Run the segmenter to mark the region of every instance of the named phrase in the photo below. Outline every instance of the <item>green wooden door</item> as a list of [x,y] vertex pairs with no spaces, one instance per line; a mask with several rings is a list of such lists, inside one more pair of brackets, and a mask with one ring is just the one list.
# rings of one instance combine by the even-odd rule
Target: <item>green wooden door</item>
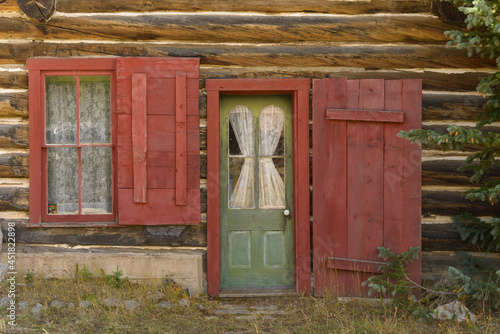
[[271,288],[293,288],[293,209],[292,158],[291,95],[222,95],[220,102],[221,177],[221,289],[250,288],[266,289]]

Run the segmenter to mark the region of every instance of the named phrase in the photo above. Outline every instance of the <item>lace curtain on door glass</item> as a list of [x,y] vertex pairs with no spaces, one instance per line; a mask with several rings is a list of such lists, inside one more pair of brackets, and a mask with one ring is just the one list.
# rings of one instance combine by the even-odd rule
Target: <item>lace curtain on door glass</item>
[[[112,170],[111,166],[112,156],[111,147],[81,147],[82,213],[112,213]],[[48,195],[49,213],[66,214],[78,214],[78,155],[76,147],[50,147],[47,152],[48,158]],[[111,125],[110,98],[110,89],[109,76],[106,82],[99,81],[89,82],[82,81],[80,87],[80,143],[110,143]],[[76,120],[77,116],[76,107],[76,82],[63,83],[59,82],[50,83],[47,79],[46,98],[46,144],[76,144]]]
[[[259,208],[285,208],[285,187],[283,179],[277,169],[273,158],[281,157],[275,160],[283,162],[284,152],[281,146],[277,151],[278,145],[283,138],[284,128],[284,113],[282,109],[271,104],[262,109],[259,118],[260,147],[259,170]],[[254,146],[253,114],[247,106],[237,105],[229,112],[229,122],[238,144],[241,154],[238,158],[234,156],[230,157],[230,169],[235,165],[231,161],[243,158],[243,163],[235,185],[232,186],[234,172],[230,171],[229,208],[252,208],[254,193]]]

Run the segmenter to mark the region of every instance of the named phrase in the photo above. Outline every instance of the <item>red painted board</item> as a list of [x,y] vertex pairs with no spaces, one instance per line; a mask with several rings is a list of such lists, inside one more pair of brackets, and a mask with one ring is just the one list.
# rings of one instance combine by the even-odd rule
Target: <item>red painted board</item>
[[[417,144],[412,144],[406,140],[403,145],[404,149],[403,155],[404,159],[403,167],[405,183],[403,204],[404,202],[404,221],[405,249],[412,247],[421,245],[421,226],[420,222],[421,212],[421,146]],[[403,81],[403,110],[406,115],[406,119],[403,130],[408,131],[411,129],[421,128],[422,108],[422,81],[417,79]],[[409,264],[409,274],[412,279],[417,282],[421,282],[421,259]]]
[[[175,166],[151,166],[147,165],[147,189],[175,189],[176,185],[175,174]],[[119,189],[133,189],[133,166],[118,166],[118,177],[117,181]],[[187,169],[188,174],[187,183],[187,189],[199,189],[199,166],[188,166]]]
[[147,78],[145,73],[134,73],[132,76],[132,141],[133,166],[134,186],[134,194],[133,203],[147,203],[147,194],[146,190],[147,182],[146,161],[147,143],[147,136],[146,105],[146,82]]
[[346,121],[327,121],[325,116],[327,108],[346,108],[348,99],[347,92],[347,80],[342,78],[314,80],[313,85],[313,214],[314,219],[313,228],[314,264],[315,289],[316,293],[321,295],[324,291],[332,290],[336,291],[343,290],[350,280],[349,273],[326,271],[326,264],[327,258],[332,256],[341,257],[347,256],[347,230],[346,209],[347,205],[346,198],[347,185],[346,181],[347,173]]
[[147,194],[148,202],[144,204],[133,203],[133,189],[118,189],[118,199],[120,210],[119,214],[120,218],[120,224],[131,225],[157,225],[196,224],[200,224],[201,220],[200,211],[200,202],[199,189],[194,189],[188,190],[188,200],[186,206],[179,206],[175,205],[175,189],[148,189]]
[[336,120],[364,121],[367,122],[395,122],[400,123],[404,121],[404,113],[400,111],[390,111],[368,110],[360,110],[338,109],[327,109],[327,119]]
[[29,71],[29,85],[30,89],[29,96],[29,125],[29,141],[30,145],[29,164],[30,183],[29,184],[30,189],[29,204],[29,224],[41,224],[42,207],[41,198],[42,181],[41,177],[46,174],[41,174],[42,166],[42,161],[41,146],[44,141],[42,137],[42,119],[41,115],[43,115],[41,108],[42,94],[41,78],[40,71],[32,69],[38,63],[28,58],[27,63]]
[[[401,167],[403,163],[403,149],[404,139],[397,137],[397,135],[402,129],[402,124],[386,123],[384,126],[384,246],[399,254],[404,251],[404,243],[403,204],[404,178],[403,171]],[[389,81],[385,81],[385,110],[402,110],[403,106],[402,91],[404,83],[400,80],[393,80]]]
[[380,274],[379,267],[388,263],[377,261],[370,261],[353,259],[341,258],[329,257],[327,260],[327,268],[335,270],[341,270],[354,272],[375,273]]
[[182,206],[186,204],[187,180],[186,181],[187,173],[187,132],[186,125],[187,127],[186,108],[186,75],[176,75],[176,122],[176,149],[175,147],[176,157],[176,205]]

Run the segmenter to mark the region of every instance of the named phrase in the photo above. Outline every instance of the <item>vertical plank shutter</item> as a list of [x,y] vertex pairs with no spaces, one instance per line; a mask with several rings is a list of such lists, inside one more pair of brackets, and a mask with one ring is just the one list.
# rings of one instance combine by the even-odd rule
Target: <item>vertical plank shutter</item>
[[[421,167],[421,155],[420,146],[408,142],[396,136],[399,131],[421,127],[421,80],[349,80],[342,78],[313,80],[313,246],[315,290],[320,295],[327,290],[344,295],[363,295],[366,290],[361,289],[361,283],[376,272],[382,262],[378,255],[377,246],[385,246],[398,253],[420,245]],[[410,277],[416,281],[420,281],[420,262],[410,265]]]
[[199,59],[165,58],[117,58],[117,101],[118,123],[117,127],[118,203],[119,224],[147,225],[170,224],[200,224],[200,179],[199,134]]
[[146,73],[132,73],[132,120],[133,170],[134,192],[134,203],[146,203],[146,189],[147,185],[146,164],[147,138],[147,130],[146,126],[147,122],[146,111]]

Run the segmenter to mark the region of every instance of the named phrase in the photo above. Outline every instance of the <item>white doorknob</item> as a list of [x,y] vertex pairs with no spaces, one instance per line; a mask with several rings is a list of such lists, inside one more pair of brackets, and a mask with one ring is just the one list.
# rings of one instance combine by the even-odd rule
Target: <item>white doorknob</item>
[[285,212],[283,212],[285,216],[289,216],[290,215],[290,211],[287,209],[285,210],[283,211]]

